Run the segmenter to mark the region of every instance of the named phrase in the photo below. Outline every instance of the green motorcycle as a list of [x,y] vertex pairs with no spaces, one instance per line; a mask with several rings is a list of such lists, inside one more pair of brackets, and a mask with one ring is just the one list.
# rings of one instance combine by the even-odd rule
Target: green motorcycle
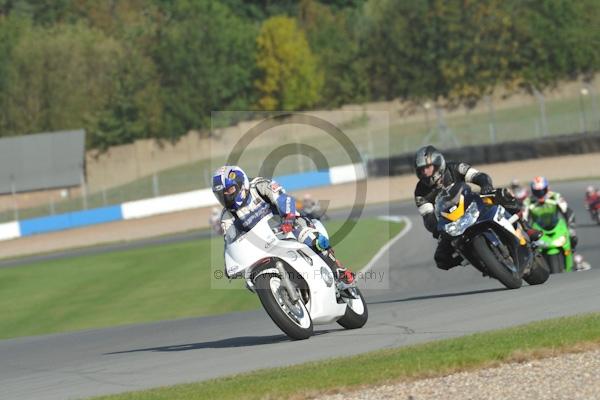
[[543,232],[542,238],[535,243],[546,260],[551,273],[558,273],[573,270],[574,263],[569,231],[567,222],[559,210],[557,202],[552,199],[547,199],[543,204],[537,203],[528,206],[533,224],[533,228]]

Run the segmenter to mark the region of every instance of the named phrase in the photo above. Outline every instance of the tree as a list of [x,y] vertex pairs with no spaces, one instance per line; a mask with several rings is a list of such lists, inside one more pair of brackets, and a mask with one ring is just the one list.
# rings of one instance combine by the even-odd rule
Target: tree
[[113,86],[112,79],[121,50],[117,42],[81,25],[55,26],[49,29],[34,27],[21,36],[18,45],[13,51],[10,68],[10,82],[7,89],[7,128],[9,134],[21,134],[83,127],[82,118],[102,108]]
[[104,107],[89,120],[91,133],[90,146],[97,149],[104,150],[113,145],[129,143],[142,138],[168,138],[167,133],[162,129],[163,105],[161,101],[157,74],[153,63],[138,51],[126,48],[114,73],[114,89],[110,94]]
[[561,80],[590,74],[599,68],[597,19],[600,11],[600,3],[593,0],[574,2],[566,0],[511,0],[507,1],[497,0],[478,1],[474,0],[433,0],[413,2],[406,1],[372,0],[365,5],[365,14],[368,22],[363,44],[364,55],[371,79],[371,91],[376,98],[400,98],[418,100],[426,97],[442,100],[451,106],[462,104],[472,106],[484,95],[491,93],[496,87],[503,84],[512,90],[534,87],[541,90]]
[[304,34],[298,27],[295,20],[288,17],[279,16],[270,18],[263,23],[257,41],[257,47],[256,64],[260,72],[260,77],[256,82],[256,87],[260,94],[258,105],[260,109],[267,110],[296,110],[302,107],[309,107],[315,104],[319,99],[319,92],[323,84],[323,75],[318,69],[316,59],[312,53]]
[[51,28],[31,27],[20,35],[18,43],[12,52],[9,73],[10,81],[6,86],[3,114],[4,134],[12,135],[80,128],[85,128],[88,133],[88,145],[105,149],[110,145],[130,142],[138,138],[159,134],[162,107],[159,101],[157,79],[153,65],[139,53],[126,48],[119,42],[81,24],[71,25],[57,25]]
[[27,20],[16,17],[5,17],[0,14],[0,136],[4,135],[10,124],[10,117],[8,114],[9,89],[11,81],[13,54],[17,45],[21,35],[31,27]]
[[516,68],[519,86],[530,90],[534,88],[542,90],[546,87],[555,85],[560,80],[577,78],[581,76],[588,78],[600,69],[600,54],[598,50],[600,31],[597,26],[597,22],[600,17],[600,3],[593,0],[585,0],[574,2],[563,0],[541,0],[535,1],[517,2],[518,10],[513,10],[512,16],[515,21],[514,33],[520,50],[514,55],[518,63]]
[[[302,0],[300,7],[300,19],[302,26],[307,33],[308,40],[313,51],[324,74],[324,83],[322,91],[320,104],[329,107],[333,107],[353,102],[364,101],[368,96],[368,78],[363,60],[359,58],[359,39],[358,30],[362,22],[362,18],[358,10],[352,9],[335,10],[314,0]],[[340,1],[336,3],[345,3],[345,1]]]
[[237,17],[226,7],[216,1],[208,0],[183,0],[167,6],[163,5],[164,20],[157,32],[157,40],[152,52],[161,80],[162,96],[165,109],[165,126],[174,139],[191,129],[208,128],[210,124],[211,111],[230,110],[246,110],[252,103],[252,78],[255,72],[254,55],[256,31],[253,25]]

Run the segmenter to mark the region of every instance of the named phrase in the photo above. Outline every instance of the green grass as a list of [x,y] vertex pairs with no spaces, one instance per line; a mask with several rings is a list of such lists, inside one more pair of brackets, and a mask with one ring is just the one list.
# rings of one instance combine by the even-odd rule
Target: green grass
[[[222,266],[222,239],[215,238],[165,245],[151,246],[144,248],[76,258],[41,262],[0,270],[0,339],[29,335],[34,335],[152,321],[217,314],[259,308],[259,300],[245,288],[242,279],[229,284],[221,281],[229,290],[210,289],[217,286],[211,278],[215,262]],[[379,248],[401,229],[400,224],[366,219],[360,221],[348,237],[336,247],[336,253],[341,260],[356,270],[366,264]],[[327,228],[334,233],[340,222],[330,222]],[[209,256],[212,250],[215,258],[211,261]]]
[[583,343],[593,347],[600,345],[600,313],[538,322],[518,327],[408,347],[380,351],[321,362],[308,363],[290,367],[265,370],[192,384],[186,384],[118,395],[101,397],[107,400],[129,400],[142,399],[149,400],[170,399],[190,400],[199,399],[257,399],[302,398],[329,391],[345,390],[402,380],[428,377],[484,367],[502,362],[527,359],[581,348]]

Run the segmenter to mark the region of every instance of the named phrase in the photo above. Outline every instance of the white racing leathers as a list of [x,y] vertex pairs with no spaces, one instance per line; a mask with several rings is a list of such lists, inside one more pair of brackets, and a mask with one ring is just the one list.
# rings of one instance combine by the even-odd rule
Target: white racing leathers
[[[223,233],[228,240],[232,240],[241,233],[250,231],[261,219],[275,215],[282,217],[291,214],[297,216],[296,207],[294,198],[286,194],[282,186],[273,180],[261,177],[255,177],[250,183],[250,188],[249,199],[246,205],[234,211],[224,210],[221,216],[221,226]],[[297,218],[294,223],[294,236],[301,242],[309,246],[314,247],[314,242],[318,233],[317,229],[309,225],[305,219],[301,218]]]

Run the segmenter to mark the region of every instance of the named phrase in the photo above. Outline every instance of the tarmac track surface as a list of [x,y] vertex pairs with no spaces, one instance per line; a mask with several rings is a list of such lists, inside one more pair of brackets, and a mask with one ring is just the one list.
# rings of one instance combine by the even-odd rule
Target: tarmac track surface
[[[600,311],[600,226],[591,224],[582,201],[585,182],[570,182],[554,186],[567,197],[578,218],[580,243],[578,250],[596,268],[589,271],[552,276],[545,285],[531,287],[526,285],[518,290],[505,290],[497,281],[485,278],[472,267],[459,267],[447,272],[436,269],[431,258],[436,244],[425,231],[412,203],[408,202],[370,206],[363,215],[407,215],[413,223],[411,231],[394,244],[372,269],[363,284],[372,289],[364,290],[369,306],[370,320],[362,330],[346,331],[337,325],[316,326],[316,336],[306,341],[291,342],[279,331],[263,310],[209,317],[196,318],[0,341],[0,399],[63,399],[122,392],[207,379],[262,368],[281,366],[446,338],[521,324],[537,320]],[[190,240],[184,234],[178,240]],[[339,218],[342,212],[331,213]]]

